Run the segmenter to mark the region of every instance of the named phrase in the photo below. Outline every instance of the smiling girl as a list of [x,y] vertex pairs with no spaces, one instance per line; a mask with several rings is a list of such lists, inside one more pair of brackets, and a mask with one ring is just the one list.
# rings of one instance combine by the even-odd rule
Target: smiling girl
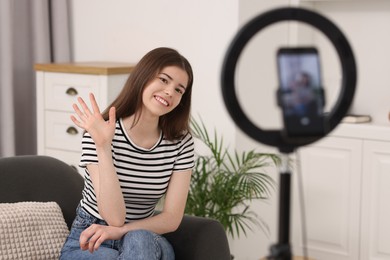
[[[146,54],[132,71],[122,91],[105,112],[101,113],[93,94],[90,94],[90,108],[82,98],[78,98],[79,104],[72,105],[76,114],[71,117],[72,121],[85,131],[82,141],[82,153],[80,166],[85,168],[85,184],[75,220],[61,253],[61,259],[161,259],[165,260],[174,259],[174,252],[172,247],[162,235],[176,230],[181,222],[184,212],[194,160],[194,142],[189,130],[191,95],[193,80],[192,68],[187,60],[175,50],[168,48],[157,48]],[[154,214],[156,204],[165,195],[163,208],[160,214]]]

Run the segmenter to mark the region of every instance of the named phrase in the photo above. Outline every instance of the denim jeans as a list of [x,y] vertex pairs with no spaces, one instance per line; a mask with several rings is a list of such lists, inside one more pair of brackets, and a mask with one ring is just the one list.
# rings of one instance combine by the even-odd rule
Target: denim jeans
[[124,235],[121,240],[107,240],[102,243],[98,250],[91,253],[88,250],[82,251],[79,244],[79,237],[83,230],[84,230],[93,224],[108,225],[105,221],[96,218],[88,213],[79,205],[77,209],[77,215],[72,225],[70,233],[61,251],[60,260],[74,259],[81,260],[87,259],[100,260],[122,259],[135,260],[174,260],[174,252],[172,247],[168,241],[163,237],[150,231],[144,230],[139,230],[131,231]]

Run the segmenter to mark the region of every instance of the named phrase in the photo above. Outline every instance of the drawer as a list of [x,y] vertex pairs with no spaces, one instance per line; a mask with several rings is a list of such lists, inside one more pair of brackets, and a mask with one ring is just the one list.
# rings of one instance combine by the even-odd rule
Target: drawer
[[51,149],[46,149],[45,151],[45,155],[53,157],[58,159],[66,163],[71,166],[75,169],[83,176],[84,174],[84,168],[82,168],[78,166],[80,161],[81,153],[82,152],[71,152],[59,150]]
[[47,109],[62,111],[66,111],[73,112],[72,104],[77,102],[77,97],[80,96],[85,100],[89,101],[88,95],[91,91],[93,93],[98,101],[101,94],[99,92],[100,88],[99,83],[100,85],[99,76],[97,75],[70,74],[60,73],[45,73],[44,80],[44,100],[46,108]]
[[81,141],[84,130],[78,127],[74,124],[70,118],[71,113],[66,112],[46,111],[45,114],[45,131],[44,135],[45,141],[45,148],[52,148],[71,151],[81,151]]

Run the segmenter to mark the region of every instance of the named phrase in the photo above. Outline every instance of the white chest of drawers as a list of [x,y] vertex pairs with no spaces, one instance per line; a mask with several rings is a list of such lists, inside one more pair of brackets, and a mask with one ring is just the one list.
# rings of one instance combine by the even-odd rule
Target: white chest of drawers
[[78,95],[88,101],[88,95],[91,91],[95,96],[101,110],[102,111],[115,99],[124,85],[133,67],[131,64],[99,62],[88,62],[90,63],[44,64],[35,64],[36,73],[37,123],[37,154],[51,156],[59,159],[67,163],[77,169],[81,174],[81,169],[78,168],[81,152],[81,139],[83,130],[74,125],[69,116],[74,113],[71,105],[77,102]]

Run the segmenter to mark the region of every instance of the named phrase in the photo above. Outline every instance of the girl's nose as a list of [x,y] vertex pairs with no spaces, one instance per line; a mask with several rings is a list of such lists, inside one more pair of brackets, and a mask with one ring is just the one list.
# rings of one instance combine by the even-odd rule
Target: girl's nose
[[164,91],[165,95],[169,96],[170,97],[171,97],[174,90],[173,91],[173,87],[169,86],[167,86]]

